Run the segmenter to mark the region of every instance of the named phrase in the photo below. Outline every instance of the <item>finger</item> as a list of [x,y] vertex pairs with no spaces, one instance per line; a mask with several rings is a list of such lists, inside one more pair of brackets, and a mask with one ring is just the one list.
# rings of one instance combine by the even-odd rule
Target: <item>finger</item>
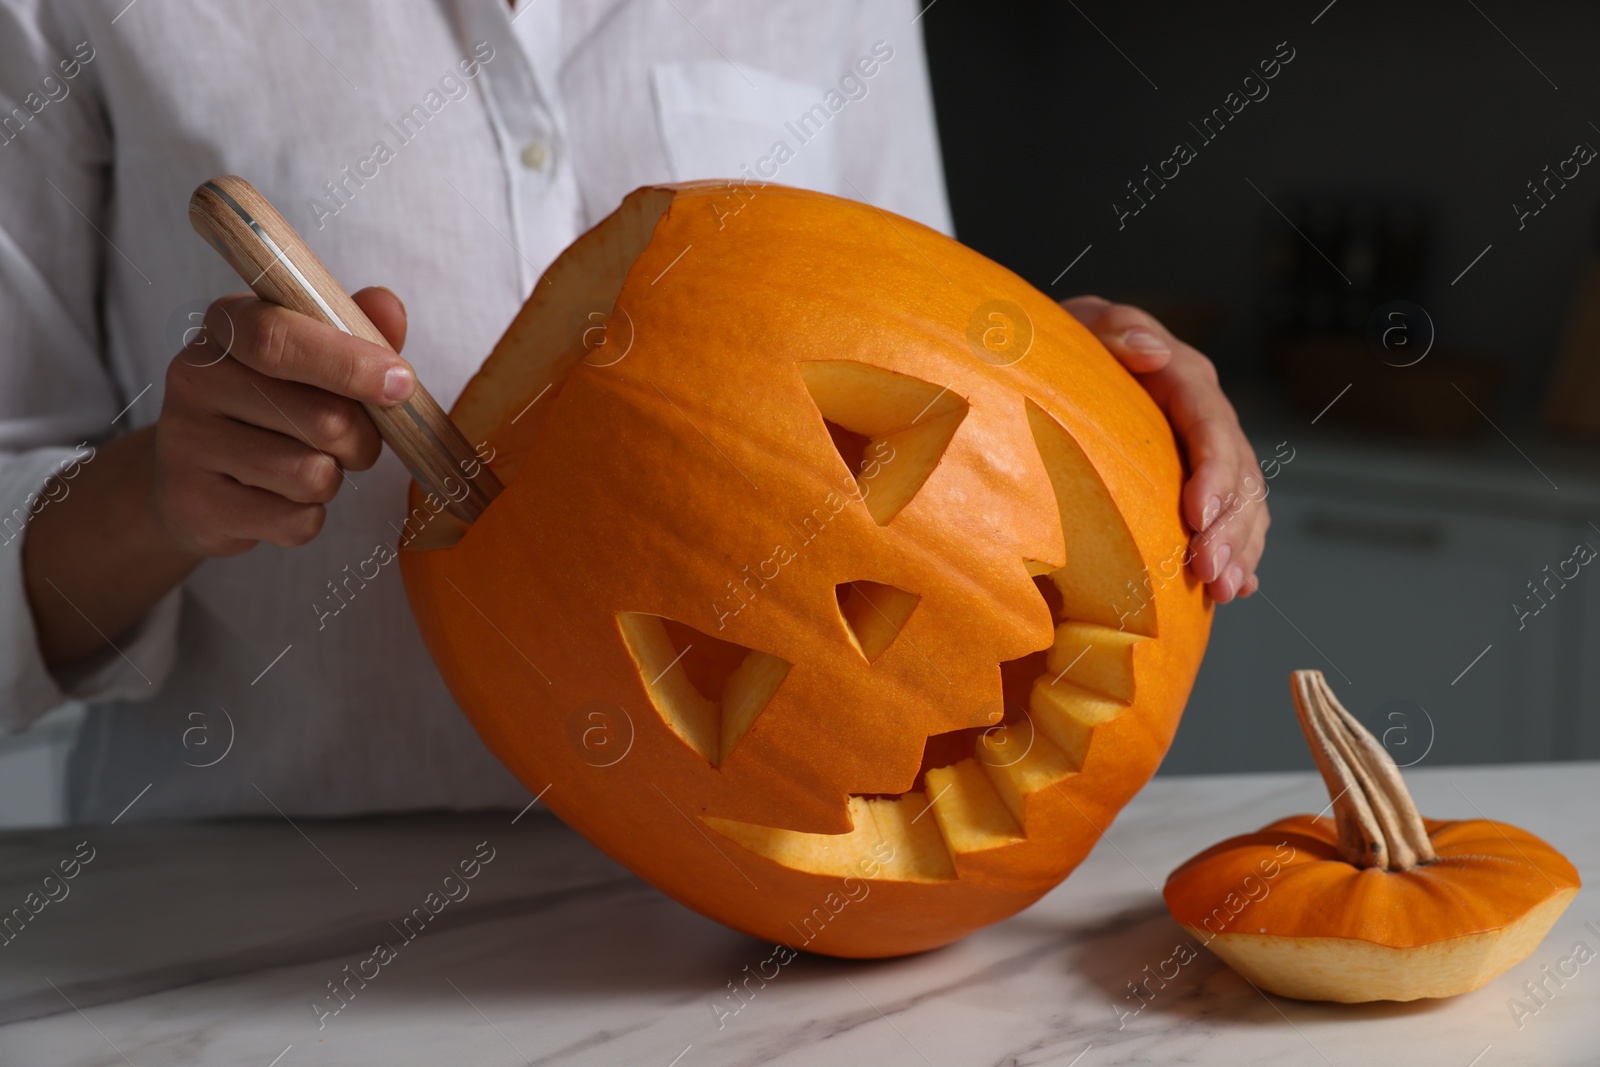
[[1229,564],[1237,562],[1241,545],[1247,540],[1251,512],[1255,504],[1239,494],[1230,491],[1222,499],[1219,509],[1208,526],[1194,535],[1191,541],[1192,565],[1198,578],[1208,583],[1220,580]]
[[1170,364],[1157,372],[1141,375],[1140,380],[1182,435],[1192,423],[1209,418],[1236,425],[1237,420],[1231,404],[1223,392],[1214,366],[1209,359],[1189,346],[1177,343]]
[[220,489],[219,507],[223,509],[222,527],[235,538],[263,541],[285,548],[302,546],[312,540],[320,532],[327,513],[321,504],[299,504],[261,488],[244,485],[219,474],[218,479],[231,484]]
[[1272,522],[1270,510],[1264,500],[1254,507],[1253,519],[1248,533],[1237,550],[1234,562],[1239,565],[1247,578],[1254,574],[1262,558],[1268,531]]
[[1262,494],[1263,484],[1258,479],[1245,486],[1241,470],[1255,471],[1254,455],[1222,390],[1210,361],[1189,347],[1180,345],[1171,364],[1157,373],[1141,376],[1141,381],[1168,416],[1185,451],[1190,472],[1180,496],[1180,510],[1185,522],[1197,532],[1191,539],[1191,570],[1205,583],[1219,583],[1226,568],[1244,540],[1245,524],[1237,517],[1245,507]]
[[1207,588],[1213,599],[1220,604],[1230,603],[1236,596],[1244,581],[1243,569],[1236,565],[1230,565],[1219,580],[1209,584]]
[[[1230,494],[1220,517],[1195,539],[1193,553],[1195,573],[1206,583],[1208,591],[1220,603],[1226,603],[1246,587],[1249,576],[1254,574],[1264,549],[1266,530],[1270,523],[1269,511],[1263,499]],[[1263,483],[1256,482],[1254,491],[1260,492]]]
[[1265,513],[1265,505],[1259,498],[1230,491],[1223,499],[1220,511],[1208,527],[1194,536],[1191,542],[1191,566],[1202,581],[1209,583],[1221,580],[1230,565],[1240,565],[1245,574],[1251,573],[1260,559],[1259,547],[1253,556],[1246,556],[1246,548],[1251,545],[1255,528]]
[[406,309],[400,298],[388,288],[379,286],[366,288],[352,294],[352,298],[372,323],[385,337],[396,352],[402,352],[407,335],[408,321]]
[[1096,321],[1105,310],[1111,306],[1111,302],[1097,295],[1082,295],[1060,301],[1060,306],[1086,327],[1092,330]]
[[369,404],[390,405],[409,399],[415,387],[415,374],[409,364],[391,349],[349,335],[307,316],[249,297],[225,297],[213,304],[205,322],[220,335],[231,325],[235,338],[229,354],[240,363],[270,377],[303,383]]
[[[212,556],[237,555],[263,540],[286,548],[306,544],[319,532],[326,517],[322,505],[296,503],[268,490],[240,483],[228,475],[210,471],[197,471],[167,489],[167,520],[181,543],[193,543],[196,550]],[[203,535],[189,536],[182,531],[205,531]]]
[[1232,558],[1233,546],[1230,540],[1223,536],[1224,527],[1215,526],[1209,530],[1196,533],[1191,540],[1190,548],[1191,558],[1190,566],[1196,576],[1204,583],[1211,584],[1219,579]]
[[223,301],[235,301],[252,298],[252,293],[235,293],[214,302],[208,307],[199,325],[186,329],[183,335],[184,349],[177,357],[185,366],[202,368],[217,365],[227,357],[237,338],[237,328]]
[[1186,442],[1186,450],[1189,456],[1191,474],[1182,491],[1180,503],[1184,519],[1196,532],[1203,532],[1219,517],[1230,496],[1238,496],[1237,475],[1238,464],[1237,446],[1232,435],[1212,422],[1202,422],[1191,429]]
[[299,504],[321,504],[332,500],[344,481],[345,475],[333,457],[291,437],[254,426],[239,424],[216,436],[205,458],[208,469],[227,475],[243,485],[262,489]]
[[1210,362],[1186,346],[1181,346],[1172,364],[1158,373],[1141,376],[1141,381],[1168,416],[1184,449],[1191,474],[1185,485],[1181,501],[1183,518],[1193,529],[1202,530],[1212,522],[1228,493],[1242,491],[1238,471],[1243,468],[1255,470],[1255,457],[1228,400],[1222,392]]
[[1130,305],[1108,304],[1098,312],[1090,329],[1129,370],[1135,373],[1150,373],[1166,367],[1172,359],[1177,341],[1159,322],[1147,313]]
[[357,402],[324,390],[263,375],[229,358],[211,367],[185,370],[185,375],[193,382],[203,376],[203,401],[211,412],[257,428],[285,435],[334,458],[346,471],[370,469],[380,455],[382,442],[374,423]]
[[1243,585],[1238,591],[1236,596],[1240,598],[1248,598],[1254,594],[1260,587],[1259,578],[1256,574],[1251,574],[1246,577]]

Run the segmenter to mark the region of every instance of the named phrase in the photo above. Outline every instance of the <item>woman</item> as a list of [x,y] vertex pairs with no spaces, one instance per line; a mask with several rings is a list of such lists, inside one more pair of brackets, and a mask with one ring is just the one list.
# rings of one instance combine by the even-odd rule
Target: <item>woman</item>
[[[725,175],[775,181],[861,199],[950,233],[916,5],[815,0],[763,6],[761,17],[713,0],[426,0],[250,4],[0,1],[0,320],[13,324],[0,357],[0,500],[0,726],[19,730],[67,697],[91,704],[69,766],[69,812],[80,821],[281,812],[313,814],[525,804],[527,792],[483,749],[426,656],[392,566],[341,596],[337,613],[318,606],[351,567],[392,541],[407,478],[357,404],[402,402],[421,378],[443,399],[455,396],[558,252],[639,184]],[[1193,468],[1182,506],[1196,533],[1192,566],[1219,602],[1252,592],[1267,522],[1264,504],[1225,510],[1256,463],[1208,361],[1138,310],[1083,296],[1065,303],[1144,383],[1172,420]],[[405,358],[243,295],[229,269],[194,238],[185,215],[190,190],[219,173],[245,174],[273,199],[342,282],[363,287],[355,299]]]

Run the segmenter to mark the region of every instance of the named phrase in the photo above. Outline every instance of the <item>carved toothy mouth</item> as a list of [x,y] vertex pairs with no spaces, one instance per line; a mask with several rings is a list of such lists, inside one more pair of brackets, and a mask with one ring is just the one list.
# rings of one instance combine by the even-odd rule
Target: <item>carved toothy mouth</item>
[[[1004,695],[1001,722],[932,736],[925,747],[922,767],[913,790],[899,795],[853,795],[847,799],[852,830],[844,834],[815,834],[706,816],[702,821],[726,838],[785,867],[821,875],[915,882],[947,881],[957,877],[956,862],[960,855],[1022,845],[1027,839],[1027,798],[1081,772],[1089,756],[1095,729],[1131,707],[1135,691],[1134,649],[1145,637],[1097,624],[1068,620],[1058,622],[1052,647],[1001,665]],[[1047,602],[1060,603],[1048,581],[1036,579]]]

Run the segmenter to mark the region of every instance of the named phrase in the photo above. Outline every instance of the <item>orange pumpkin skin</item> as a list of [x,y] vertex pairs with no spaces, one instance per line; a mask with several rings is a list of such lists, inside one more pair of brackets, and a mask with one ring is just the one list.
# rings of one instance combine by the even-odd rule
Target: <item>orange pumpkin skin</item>
[[[1188,533],[1178,513],[1184,469],[1166,421],[1149,396],[1079,323],[1015,275],[938,233],[865,205],[781,187],[707,183],[641,190],[558,261],[451,412],[472,439],[488,441],[507,489],[472,527],[417,539],[400,558],[414,614],[444,679],[490,749],[572,827],[635,873],[691,908],[757,937],[824,954],[876,958],[934,948],[1017,912],[1065,878],[1158,765],[1172,738],[1209,635],[1211,604],[1183,564]],[[649,660],[652,618],[669,619],[706,650],[720,641],[789,665],[780,685],[731,743],[723,707],[723,751],[696,739],[696,723],[664,708],[679,670],[698,691],[717,668],[712,659]],[[830,436],[822,405],[839,425],[878,418],[893,452],[881,481],[926,475],[891,519],[877,521]],[[574,277],[607,256],[629,259],[606,329],[630,336],[624,356],[555,358],[592,321],[560,304]],[[841,608],[842,584],[863,580],[919,598],[870,660]],[[1019,360],[981,358],[968,339],[979,307],[1000,300],[1031,322],[1031,343]],[[1005,663],[1045,701],[1019,716],[1014,693],[999,735],[929,738],[995,726]],[[1088,658],[1058,675],[1042,661],[1063,619]],[[1029,570],[1055,570],[1075,614],[1055,616]],[[628,250],[622,216],[648,202],[643,251]],[[926,395],[940,422],[889,428]],[[1062,509],[1094,519],[1065,543]],[[827,361],[866,365],[835,380]],[[1116,636],[1130,616],[1142,634]]]
[[[1257,832],[1223,841],[1188,860],[1171,874],[1163,892],[1172,916],[1252,981],[1270,991],[1311,999],[1366,1000],[1451,995],[1481,986],[1530,953],[1580,887],[1577,869],[1546,842],[1519,828],[1484,819],[1457,821],[1423,820],[1438,860],[1401,871],[1356,867],[1341,857],[1335,820],[1301,815],[1277,821]],[[1319,953],[1353,941],[1372,947],[1340,955],[1340,967],[1371,966],[1376,973],[1361,984],[1342,974],[1315,993],[1275,988],[1274,974],[1252,971],[1252,948],[1278,938],[1300,942],[1295,979],[1308,983]],[[1352,984],[1361,987],[1345,997],[1329,993]],[[1494,938],[1510,934],[1502,945]]]

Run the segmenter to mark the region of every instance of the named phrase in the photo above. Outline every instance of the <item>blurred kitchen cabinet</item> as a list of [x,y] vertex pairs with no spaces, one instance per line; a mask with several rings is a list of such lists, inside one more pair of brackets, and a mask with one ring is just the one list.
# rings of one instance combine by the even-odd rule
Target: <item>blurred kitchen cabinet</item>
[[[1211,644],[1164,773],[1311,768],[1287,688],[1291,669],[1321,668],[1344,704],[1379,737],[1402,767],[1426,759],[1427,765],[1574,758],[1576,745],[1600,743],[1600,733],[1591,721],[1581,737],[1576,716],[1584,616],[1594,620],[1600,600],[1600,565],[1585,571],[1536,614],[1519,620],[1512,602],[1529,597],[1528,584],[1571,555],[1573,523],[1468,492],[1455,501],[1408,502],[1401,493],[1365,493],[1359,484],[1297,486],[1286,470],[1269,498],[1273,520],[1258,596],[1217,609]],[[1592,656],[1584,667],[1590,706],[1600,694],[1600,676]]]
[[[1572,656],[1576,662],[1574,689],[1575,716],[1571,733],[1571,742],[1574,758],[1600,759],[1600,559],[1590,566],[1596,569],[1594,574],[1585,574],[1584,588],[1577,605],[1580,617],[1571,638]],[[1571,541],[1575,544],[1581,541],[1600,550],[1600,510],[1594,519],[1577,522],[1572,527]]]
[[82,704],[67,703],[48,713],[23,732],[0,738],[0,830],[63,825],[66,821],[66,764],[73,740],[84,715]]

